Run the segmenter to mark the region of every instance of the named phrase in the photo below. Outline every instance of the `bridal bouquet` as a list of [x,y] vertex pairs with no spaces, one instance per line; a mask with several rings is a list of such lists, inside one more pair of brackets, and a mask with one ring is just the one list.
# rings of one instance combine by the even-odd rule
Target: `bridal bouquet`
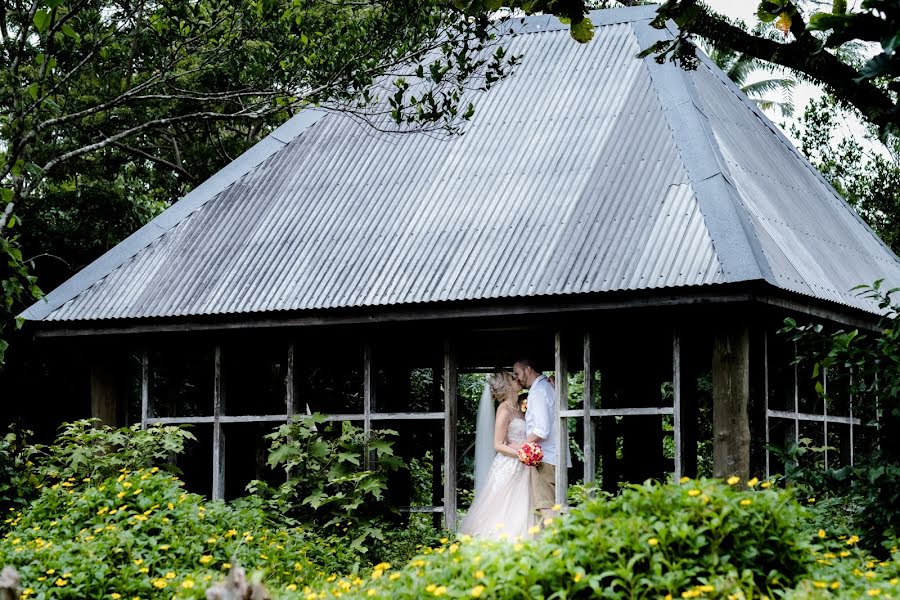
[[530,442],[525,444],[519,449],[518,454],[520,461],[529,466],[534,466],[540,463],[543,458],[543,451],[540,446],[533,442]]

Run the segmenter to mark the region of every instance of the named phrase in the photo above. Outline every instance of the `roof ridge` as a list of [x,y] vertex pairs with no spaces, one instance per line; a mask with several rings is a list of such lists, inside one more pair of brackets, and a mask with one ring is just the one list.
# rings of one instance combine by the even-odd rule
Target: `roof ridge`
[[42,320],[61,307],[92,288],[127,262],[169,232],[191,214],[258,167],[325,116],[327,112],[314,109],[305,109],[277,128],[143,226],[86,266],[48,294],[27,308],[18,316],[30,320]]
[[[672,134],[677,149],[680,154],[721,267],[727,282],[764,280],[774,284],[774,278],[767,260],[749,222],[749,215],[738,204],[737,190],[730,178],[730,174],[718,150],[711,127],[696,97],[696,91],[687,79],[684,69],[657,63],[653,56],[643,58]],[[634,27],[635,34],[641,47],[646,48],[666,38],[670,32],[647,27]],[[723,196],[730,200],[727,204],[715,199]],[[684,105],[691,105],[688,110],[679,109]]]

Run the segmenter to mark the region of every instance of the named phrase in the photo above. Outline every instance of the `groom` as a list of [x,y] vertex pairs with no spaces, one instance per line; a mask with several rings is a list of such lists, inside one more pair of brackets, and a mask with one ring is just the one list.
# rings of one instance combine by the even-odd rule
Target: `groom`
[[536,468],[536,472],[532,478],[532,493],[534,508],[540,511],[543,518],[554,516],[553,507],[555,503],[555,474],[557,463],[557,442],[554,424],[556,415],[556,392],[548,378],[538,371],[534,362],[529,358],[522,358],[514,363],[513,374],[518,383],[529,390],[526,414],[526,442],[535,442],[543,449],[543,460]]

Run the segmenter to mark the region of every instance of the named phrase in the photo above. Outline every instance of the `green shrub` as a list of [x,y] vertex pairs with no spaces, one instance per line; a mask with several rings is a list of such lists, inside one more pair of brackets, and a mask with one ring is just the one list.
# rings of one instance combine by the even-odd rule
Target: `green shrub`
[[822,528],[815,537],[819,541],[812,569],[807,578],[785,594],[785,598],[792,600],[808,600],[826,597],[843,598],[864,598],[869,599],[874,597],[895,598],[900,594],[900,553],[895,545],[891,550],[891,558],[883,561],[875,558],[859,546],[859,536],[834,535]]
[[394,455],[392,438],[397,432],[390,430],[377,430],[368,434],[351,423],[326,422],[324,415],[300,416],[293,422],[280,426],[266,437],[271,441],[268,463],[272,468],[284,470],[285,482],[274,487],[261,481],[253,481],[247,486],[251,495],[240,500],[239,505],[264,508],[275,522],[314,525],[324,535],[342,538],[356,551],[370,550],[376,542],[383,542],[385,529],[394,529],[403,522],[396,507],[384,502],[389,473],[404,467],[402,460]]
[[[35,494],[35,490],[41,479],[34,466],[32,459],[37,450],[30,442],[31,432],[11,430],[0,438],[0,515],[12,508],[24,506]],[[0,531],[4,530],[0,524]]]
[[425,553],[395,572],[376,568],[370,581],[348,590],[340,580],[320,591],[345,597],[420,598],[435,596],[509,598],[648,598],[732,595],[749,598],[789,589],[803,579],[812,565],[814,545],[805,523],[807,512],[784,490],[743,489],[709,479],[667,485],[652,483],[628,487],[618,497],[590,499],[564,517],[550,523],[542,535],[532,540],[481,541],[464,539]]
[[43,489],[39,497],[24,511],[11,511],[6,524],[10,528],[0,543],[0,565],[13,565],[22,576],[23,597],[72,598],[114,598],[171,598],[174,592],[182,598],[203,598],[205,589],[237,561],[250,572],[258,571],[267,585],[274,590],[316,582],[333,572],[353,572],[361,558],[346,545],[323,539],[307,528],[271,529],[262,510],[238,509],[221,502],[207,502],[200,496],[184,492],[181,481],[156,468],[129,471],[95,484],[68,479]]

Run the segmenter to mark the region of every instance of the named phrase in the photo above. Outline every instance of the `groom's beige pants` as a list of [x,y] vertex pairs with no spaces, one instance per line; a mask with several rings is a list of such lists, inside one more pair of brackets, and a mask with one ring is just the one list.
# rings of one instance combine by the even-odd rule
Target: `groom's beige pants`
[[531,479],[534,504],[534,509],[539,510],[546,510],[550,509],[554,506],[556,501],[555,494],[555,466],[551,464],[542,462],[537,465],[535,474]]

